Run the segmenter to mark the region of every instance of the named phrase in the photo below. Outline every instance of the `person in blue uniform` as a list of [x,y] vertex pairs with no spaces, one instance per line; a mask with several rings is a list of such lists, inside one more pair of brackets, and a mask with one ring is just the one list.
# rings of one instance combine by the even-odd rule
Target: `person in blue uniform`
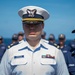
[[55,42],[55,38],[54,34],[50,34],[48,40],[50,44],[54,44]]
[[71,50],[70,46],[66,44],[65,45],[66,40],[66,36],[63,34],[59,34],[58,39],[58,47],[59,45],[58,49],[60,49],[63,53],[65,58],[66,64],[67,62],[67,55],[68,53],[67,52]]
[[56,47],[57,49],[59,47],[56,42],[56,40],[54,34],[50,34],[48,40],[50,45],[52,45]]
[[17,34],[13,34],[12,37],[12,42],[9,46],[8,44],[8,49],[12,47],[13,46],[18,44],[18,35]]
[[18,34],[18,42],[20,43],[24,41],[24,32],[20,31]]
[[68,64],[70,75],[75,75],[75,40],[74,40],[70,42],[71,50],[70,49],[71,52],[70,53],[71,59],[67,58],[69,59],[69,66]]
[[74,53],[72,52],[75,51],[75,39],[71,41],[70,41],[69,45],[71,48],[70,52]]
[[[69,45],[70,45],[71,48],[70,53],[70,57],[68,57],[68,66],[70,74],[71,75],[75,75],[75,40],[72,40]],[[71,58],[71,59],[70,60],[70,58]]]
[[44,30],[41,35],[42,40],[43,39],[46,39],[46,32]]
[[0,75],[69,75],[67,67],[65,61],[62,51],[51,45],[44,41],[43,40],[41,37],[42,32],[44,28],[44,21],[48,19],[50,14],[49,13],[46,9],[36,6],[28,6],[21,8],[18,13],[19,15],[22,19],[23,28],[26,40],[21,43],[18,44],[14,46],[7,50],[2,59],[1,64],[1,69],[2,67]]
[[5,52],[7,47],[4,43],[3,41],[3,37],[1,35],[0,37],[0,63],[1,61],[1,60]]

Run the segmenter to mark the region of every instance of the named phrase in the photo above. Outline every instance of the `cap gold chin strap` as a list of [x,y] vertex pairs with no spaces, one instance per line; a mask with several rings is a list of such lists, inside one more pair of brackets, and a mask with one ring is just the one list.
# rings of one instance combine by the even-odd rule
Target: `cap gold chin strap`
[[27,21],[25,20],[30,21],[44,21],[44,19],[38,18],[23,18],[22,21]]

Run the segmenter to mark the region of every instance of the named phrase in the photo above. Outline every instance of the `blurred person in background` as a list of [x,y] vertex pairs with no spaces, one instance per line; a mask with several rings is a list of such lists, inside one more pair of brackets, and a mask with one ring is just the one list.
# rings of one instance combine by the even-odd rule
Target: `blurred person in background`
[[[75,40],[72,40],[69,45],[70,45],[71,49],[70,52],[71,60],[69,60],[69,66],[68,64],[70,75],[75,75]],[[69,57],[69,59],[70,59],[70,58]]]
[[43,30],[41,35],[42,39],[46,39],[46,32],[44,31]]
[[8,48],[10,48],[15,45],[18,44],[18,35],[17,34],[13,34],[12,37],[12,42],[9,46],[8,44]]
[[[70,52],[74,53],[75,49],[75,38],[72,40],[71,40],[69,44],[71,48]],[[75,34],[75,30],[71,30],[73,31],[70,33]]]
[[52,45],[58,48],[58,44],[57,46],[56,41],[54,34],[50,34],[48,40],[50,45]]
[[72,51],[72,45],[75,50],[75,44],[71,42],[70,45],[66,44],[68,45],[65,44],[66,40],[66,36],[64,34],[60,34],[58,38],[59,42],[58,46],[59,44],[59,49],[63,52],[65,59],[69,72],[70,75],[75,75],[75,56],[73,52],[73,54],[69,51]]
[[20,43],[24,41],[24,34],[21,30],[18,34],[18,42]]
[[54,34],[50,34],[48,39],[49,43],[49,44],[54,45],[55,41],[55,37]]
[[[70,53],[70,57],[68,59],[69,63],[68,61],[68,67],[70,75],[75,75],[75,37],[74,39],[70,41],[69,45],[71,48]],[[75,34],[75,30],[74,31],[73,29],[72,34]],[[71,59],[70,60],[70,58],[71,58]]]
[[67,56],[65,55],[67,55],[67,51],[70,51],[71,47],[70,49],[70,45],[69,47],[66,43],[65,45],[66,40],[66,36],[63,34],[59,34],[58,39],[58,45],[59,47],[58,48],[63,52],[65,59],[66,60],[67,60]]
[[58,39],[59,50],[60,48],[64,54],[65,53],[69,50],[70,52],[70,48],[71,49],[69,45],[66,44],[66,36],[63,34],[59,34]]
[[49,43],[49,42],[46,38],[46,32],[44,31],[42,31],[41,38],[42,38],[44,42]]
[[4,44],[4,40],[2,36],[0,36],[0,63],[1,61],[1,60],[7,48],[8,47]]

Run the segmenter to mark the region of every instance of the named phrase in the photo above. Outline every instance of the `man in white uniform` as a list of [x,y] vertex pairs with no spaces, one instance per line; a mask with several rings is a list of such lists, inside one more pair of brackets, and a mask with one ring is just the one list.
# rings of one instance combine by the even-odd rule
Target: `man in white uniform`
[[61,50],[59,50],[53,46],[48,44],[47,42],[43,41],[43,39],[41,39],[41,35],[44,28],[44,20],[48,19],[49,18],[49,14],[48,11],[40,7],[34,6],[28,6],[21,8],[18,13],[21,18],[22,18],[23,27],[24,33],[25,31],[25,36],[26,40],[25,41],[14,46],[7,50],[3,57],[1,64],[1,69],[2,67],[1,74],[2,75],[69,75],[66,65],[63,54],[62,54]]

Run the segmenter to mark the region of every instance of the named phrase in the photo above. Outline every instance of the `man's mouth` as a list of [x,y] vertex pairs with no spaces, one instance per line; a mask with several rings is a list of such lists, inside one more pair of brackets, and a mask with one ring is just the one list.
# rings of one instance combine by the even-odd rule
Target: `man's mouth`
[[35,35],[35,32],[30,32],[30,35]]

